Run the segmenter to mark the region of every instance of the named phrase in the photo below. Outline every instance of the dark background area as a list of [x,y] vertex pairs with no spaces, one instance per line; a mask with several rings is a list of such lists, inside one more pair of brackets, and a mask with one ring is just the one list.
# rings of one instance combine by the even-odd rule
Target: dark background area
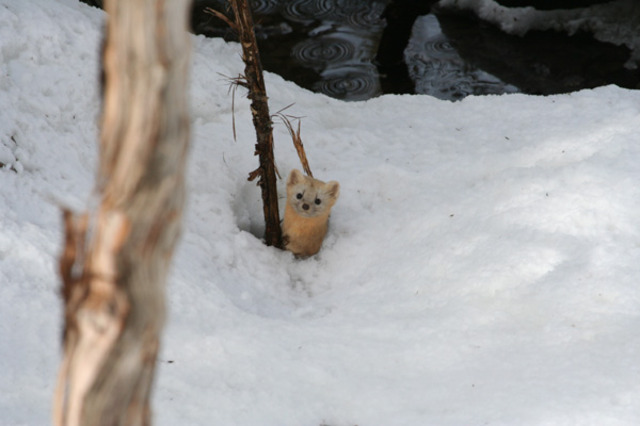
[[[611,84],[633,89],[640,88],[640,72],[624,67],[631,55],[628,48],[598,41],[585,32],[572,35],[551,31],[532,31],[521,37],[507,34],[470,14],[438,10],[436,0],[252,0],[252,7],[263,68],[310,90],[345,100],[364,100],[383,94],[427,94],[444,99],[457,100],[469,95],[495,94],[517,92],[541,95],[561,93]],[[225,0],[194,0],[190,24],[194,33],[235,41],[235,36],[225,23],[205,12],[207,6],[229,15]],[[532,6],[542,9],[590,6],[607,0],[497,0],[500,4],[511,7]],[[99,0],[80,0],[98,7],[103,3]],[[425,39],[414,34],[428,34]]]

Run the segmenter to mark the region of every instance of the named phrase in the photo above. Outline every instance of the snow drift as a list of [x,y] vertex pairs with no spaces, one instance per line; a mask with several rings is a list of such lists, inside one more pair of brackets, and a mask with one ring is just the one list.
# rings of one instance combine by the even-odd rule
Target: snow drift
[[[159,425],[473,425],[634,425],[640,423],[640,335],[639,246],[640,176],[640,93],[612,87],[548,97],[513,95],[468,98],[454,104],[425,96],[386,96],[365,102],[345,103],[306,91],[270,73],[265,77],[273,111],[295,102],[290,112],[304,116],[302,135],[315,176],[341,182],[341,197],[334,208],[329,233],[320,254],[304,261],[261,243],[262,221],[259,191],[245,176],[257,165],[248,101],[237,96],[235,111],[239,142],[232,141],[231,102],[224,77],[242,72],[238,45],[195,37],[192,78],[192,145],[189,169],[189,202],[183,239],[175,259],[167,295],[170,310],[154,395],[155,422]],[[0,0],[0,162],[0,313],[0,425],[47,425],[60,349],[61,314],[56,263],[61,244],[60,203],[80,210],[92,205],[99,105],[96,86],[99,31],[104,16],[100,11],[71,0]],[[276,157],[282,174],[299,165],[284,126],[275,125]]]

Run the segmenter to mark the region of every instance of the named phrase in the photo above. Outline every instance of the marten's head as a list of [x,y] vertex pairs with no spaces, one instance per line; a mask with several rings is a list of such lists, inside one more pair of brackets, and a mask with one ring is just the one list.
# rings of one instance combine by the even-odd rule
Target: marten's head
[[329,215],[331,209],[337,200],[340,187],[337,181],[324,182],[310,177],[304,176],[299,170],[295,169],[291,171],[287,180],[287,201],[297,214],[304,217],[315,217],[323,215]]

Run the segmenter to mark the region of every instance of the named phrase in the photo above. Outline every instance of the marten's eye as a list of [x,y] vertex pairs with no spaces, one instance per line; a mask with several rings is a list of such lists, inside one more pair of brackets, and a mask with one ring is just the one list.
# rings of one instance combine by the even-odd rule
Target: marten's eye
[[303,196],[302,193],[298,193],[296,196],[297,199],[302,199]]
[[321,200],[318,198],[315,199],[315,204],[318,205],[322,204],[321,203]]

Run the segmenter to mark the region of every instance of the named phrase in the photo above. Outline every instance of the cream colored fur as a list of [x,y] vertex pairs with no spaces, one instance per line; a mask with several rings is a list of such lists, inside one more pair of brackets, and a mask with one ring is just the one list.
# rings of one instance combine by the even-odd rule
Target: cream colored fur
[[316,254],[320,249],[328,228],[328,221],[331,210],[339,195],[339,182],[333,181],[327,183],[304,175],[299,170],[293,169],[287,180],[287,198],[284,215],[283,232],[285,248],[298,256],[310,256]]

